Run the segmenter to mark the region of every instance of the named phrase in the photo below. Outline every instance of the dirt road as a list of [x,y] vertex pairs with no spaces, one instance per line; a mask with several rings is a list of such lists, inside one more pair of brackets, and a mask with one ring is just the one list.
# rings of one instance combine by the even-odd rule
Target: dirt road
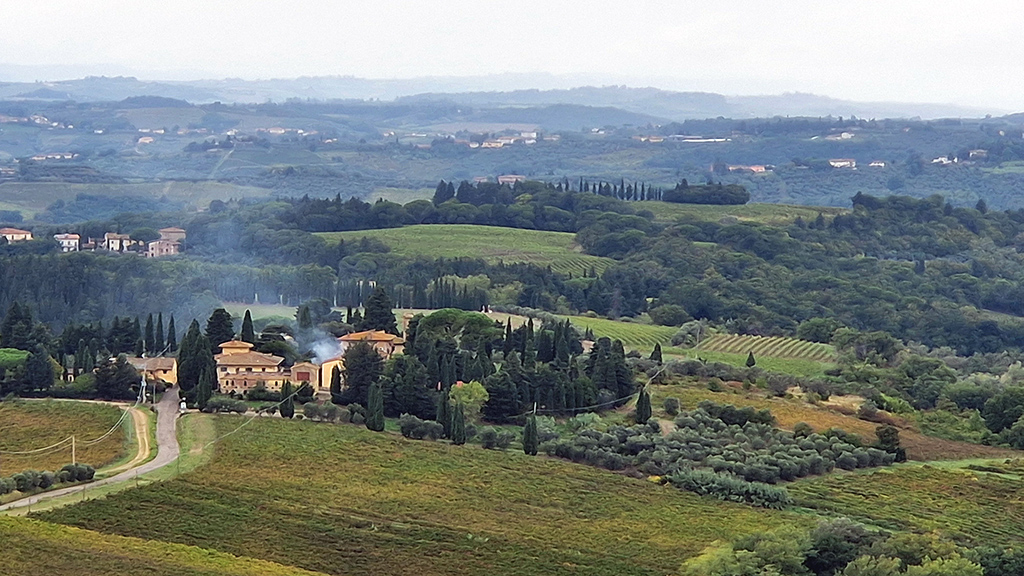
[[[1,512],[29,506],[51,499],[93,489],[99,487],[133,480],[138,476],[161,468],[173,462],[178,458],[180,450],[176,434],[176,423],[179,413],[179,397],[177,387],[165,392],[156,407],[158,413],[156,435],[158,451],[157,456],[151,461],[104,479],[89,483],[46,492],[14,501],[0,507]],[[147,433],[140,437],[140,442],[149,437]]]

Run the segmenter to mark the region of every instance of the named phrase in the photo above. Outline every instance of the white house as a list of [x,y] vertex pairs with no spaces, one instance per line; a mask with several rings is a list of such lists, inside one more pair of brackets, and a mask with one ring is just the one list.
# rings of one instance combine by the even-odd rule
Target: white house
[[80,235],[78,234],[63,233],[54,235],[54,239],[60,244],[62,252],[71,252],[80,250]]

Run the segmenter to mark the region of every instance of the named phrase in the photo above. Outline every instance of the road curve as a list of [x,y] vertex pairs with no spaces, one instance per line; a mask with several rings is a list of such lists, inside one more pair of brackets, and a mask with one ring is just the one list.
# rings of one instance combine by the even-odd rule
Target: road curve
[[156,470],[174,462],[179,457],[180,449],[176,434],[176,422],[179,415],[179,400],[178,387],[165,391],[157,405],[157,420],[156,437],[158,450],[157,455],[153,460],[105,479],[56,490],[44,492],[8,503],[0,507],[0,512],[26,507],[48,500],[107,485],[129,481],[140,475]]

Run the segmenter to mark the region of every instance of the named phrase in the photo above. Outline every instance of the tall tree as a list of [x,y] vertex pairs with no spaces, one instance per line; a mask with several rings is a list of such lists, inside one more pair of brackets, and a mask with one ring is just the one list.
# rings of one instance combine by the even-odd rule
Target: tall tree
[[527,418],[523,431],[522,443],[523,449],[525,454],[533,456],[537,455],[538,449],[538,432],[536,418],[535,414],[530,414]]
[[662,349],[660,343],[656,343],[654,348],[650,356],[650,360],[656,361],[660,366],[663,362],[663,358]]
[[120,354],[116,359],[107,359],[96,372],[96,392],[98,397],[113,400],[122,400],[134,398],[133,386],[140,384],[140,375],[128,361],[124,354]]
[[342,378],[341,371],[337,365],[332,368],[330,384],[330,391],[332,403],[337,404],[342,404]]
[[233,340],[235,335],[231,315],[223,308],[217,308],[208,319],[206,325],[206,337],[210,344],[211,353],[215,354],[219,352],[220,345],[226,342]]
[[313,329],[313,321],[311,311],[308,305],[304,304],[298,307],[296,311],[296,323],[300,331],[307,331]]
[[386,290],[381,286],[377,286],[368,298],[365,304],[364,317],[363,317],[361,329],[366,330],[380,330],[392,334],[398,334],[397,320],[393,311],[393,306],[392,301]]
[[44,392],[50,389],[53,385],[55,376],[52,362],[49,354],[41,344],[37,344],[27,358],[25,370],[25,379],[28,389],[34,391],[40,391]]
[[286,380],[282,385],[281,392],[280,392],[282,399],[279,410],[280,415],[284,418],[291,419],[294,415],[295,410],[294,403],[294,391],[291,382]]
[[256,338],[251,315],[248,309],[245,312],[241,328],[240,340],[252,344],[256,344]]
[[638,398],[636,408],[635,420],[637,424],[642,424],[647,422],[652,416],[652,407],[649,393],[647,391],[646,387],[641,389]]
[[0,327],[0,346],[7,348],[14,348],[24,350],[31,350],[31,334],[33,327],[33,322],[31,312],[27,306],[21,306],[16,302],[12,302]]
[[145,351],[151,356],[157,352],[156,347],[154,324],[153,316],[150,312],[147,317],[144,330],[143,338]]
[[178,355],[178,383],[182,391],[187,393],[194,390],[204,369],[209,370],[216,374],[216,364],[213,357],[209,340],[200,330],[198,322],[194,320],[183,338],[181,348]]
[[453,445],[463,445],[466,441],[466,432],[464,411],[461,403],[458,403],[453,409],[451,417],[451,432],[449,436]]
[[345,389],[342,393],[342,404],[357,403],[366,407],[368,402],[368,391],[371,386],[378,381],[383,372],[383,362],[379,354],[372,345],[366,342],[358,342],[347,348],[343,357]]
[[484,385],[488,393],[488,399],[485,403],[482,411],[484,419],[496,423],[505,423],[509,421],[520,412],[519,393],[507,370],[503,370],[485,380]]
[[753,351],[748,351],[748,356],[745,363],[746,367],[751,368],[755,366],[756,364],[756,360],[752,352]]
[[437,399],[435,420],[442,425],[446,437],[452,438],[452,410],[449,393],[449,389],[445,388],[441,392]]
[[209,401],[212,396],[213,390],[216,384],[215,379],[215,373],[207,368],[202,371],[196,390],[196,405],[199,410],[205,410]]
[[379,382],[375,382],[368,389],[367,412],[365,424],[368,429],[379,432],[384,430],[384,414],[383,395],[382,388]]
[[153,349],[156,354],[162,354],[165,346],[164,329],[162,313],[158,313],[155,329],[154,340],[155,347]]
[[173,315],[170,315],[167,331],[166,346],[169,352],[174,352],[178,350],[177,334]]

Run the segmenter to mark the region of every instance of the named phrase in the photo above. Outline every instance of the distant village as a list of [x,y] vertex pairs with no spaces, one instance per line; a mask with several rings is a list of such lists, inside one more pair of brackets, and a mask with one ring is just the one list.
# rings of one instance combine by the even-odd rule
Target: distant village
[[[169,227],[158,230],[159,238],[149,242],[133,239],[127,234],[108,232],[101,238],[87,238],[83,243],[81,235],[74,233],[64,233],[56,234],[52,237],[60,246],[62,252],[97,251],[136,254],[151,258],[175,255],[182,251],[186,238],[186,230],[176,227]],[[0,236],[10,244],[34,240],[32,231],[8,227],[0,228]]]

